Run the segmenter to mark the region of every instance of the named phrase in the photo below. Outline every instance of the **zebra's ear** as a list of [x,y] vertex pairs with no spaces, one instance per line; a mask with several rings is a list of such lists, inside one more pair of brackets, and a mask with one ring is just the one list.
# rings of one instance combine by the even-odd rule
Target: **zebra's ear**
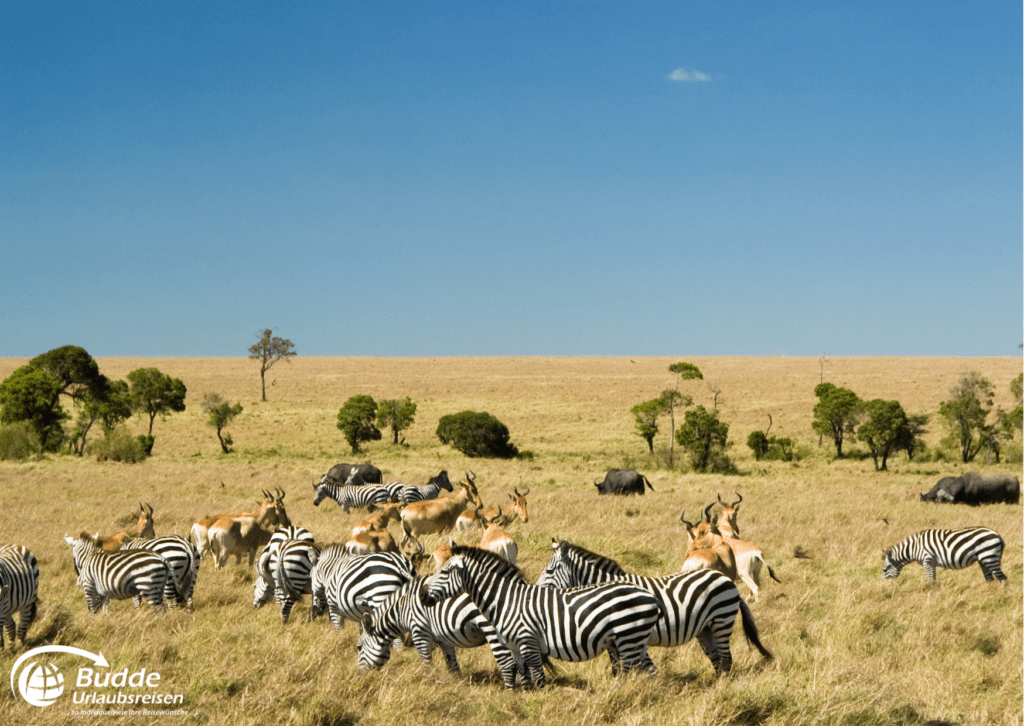
[[65,535],[64,538],[67,544],[73,546],[75,542],[69,535]]

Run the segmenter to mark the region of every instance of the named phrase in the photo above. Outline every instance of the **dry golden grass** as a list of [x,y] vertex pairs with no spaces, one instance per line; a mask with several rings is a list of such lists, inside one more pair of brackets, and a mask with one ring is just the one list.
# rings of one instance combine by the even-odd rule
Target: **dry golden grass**
[[[817,358],[686,358],[701,368],[707,381],[683,382],[696,403],[711,404],[714,385],[741,476],[696,475],[659,467],[633,429],[629,407],[674,385],[667,358],[298,358],[270,370],[267,403],[260,403],[258,369],[247,359],[98,359],[101,372],[116,379],[147,365],[186,381],[188,410],[155,423],[155,455],[143,464],[126,465],[60,455],[25,463],[0,463],[2,543],[26,544],[40,559],[42,608],[28,645],[67,644],[103,653],[114,667],[158,671],[168,692],[182,693],[189,716],[153,718],[157,722],[415,725],[453,718],[483,725],[515,723],[738,724],[913,724],[938,719],[967,724],[1021,724],[1022,687],[1022,525],[1020,505],[971,508],[922,504],[916,494],[964,465],[894,458],[887,473],[874,473],[870,459],[834,461],[809,428],[821,364]],[[299,604],[288,626],[280,625],[275,607],[251,610],[252,575],[246,567],[202,568],[193,612],[136,612],[126,602],[114,602],[108,614],[89,615],[62,535],[86,530],[112,532],[144,501],[154,505],[157,533],[187,533],[190,523],[209,513],[247,508],[262,488],[284,487],[290,517],[325,541],[342,540],[361,513],[345,515],[331,502],[313,508],[310,483],[336,462],[371,459],[392,479],[418,484],[444,467],[455,477],[472,468],[486,503],[501,501],[513,486],[530,486],[530,523],[514,527],[524,572],[535,579],[546,561],[552,537],[565,538],[615,558],[634,571],[659,575],[677,569],[685,540],[677,517],[683,509],[694,516],[718,494],[743,493],[740,521],[743,535],[761,546],[783,584],[767,581],[753,610],[764,641],[777,658],[765,665],[744,642],[739,625],[733,638],[734,674],[716,679],[696,644],[653,652],[659,675],[612,679],[605,658],[582,664],[563,664],[545,691],[504,693],[487,651],[461,652],[462,676],[449,676],[440,660],[423,668],[408,649],[378,673],[356,669],[353,624],[336,634],[325,621],[305,622],[308,604]],[[868,398],[898,399],[909,413],[934,413],[963,369],[976,369],[996,384],[997,404],[1010,408],[1009,382],[1021,371],[1020,359],[834,358],[825,362],[824,378]],[[937,585],[928,586],[920,567],[909,567],[896,583],[879,580],[883,549],[923,528],[987,525],[1003,534],[1008,588],[986,584],[979,569],[939,572]],[[360,458],[350,455],[334,422],[342,402],[359,392],[382,399],[410,396],[419,406],[404,447],[377,441]],[[434,433],[439,416],[465,409],[488,410],[508,425],[518,448],[534,452],[534,460],[470,460],[438,443]],[[76,717],[64,700],[44,710],[28,706],[4,688],[3,707],[18,724],[138,723],[130,717]],[[597,499],[591,482],[608,468],[627,464],[645,470],[656,489],[641,499]],[[807,456],[796,464],[754,462],[744,444],[750,431],[766,427],[771,413],[773,435],[793,437]],[[245,410],[230,428],[237,450],[225,457],[197,405],[208,391],[242,403]],[[5,674],[24,649],[21,645],[0,655]],[[57,655],[54,659],[72,677],[81,660]],[[26,360],[1,359],[0,381]],[[933,420],[926,442],[935,447],[942,428]],[[144,431],[144,421],[131,421],[133,434]],[[994,468],[1021,473],[1017,463]],[[812,558],[793,557],[799,547]]]

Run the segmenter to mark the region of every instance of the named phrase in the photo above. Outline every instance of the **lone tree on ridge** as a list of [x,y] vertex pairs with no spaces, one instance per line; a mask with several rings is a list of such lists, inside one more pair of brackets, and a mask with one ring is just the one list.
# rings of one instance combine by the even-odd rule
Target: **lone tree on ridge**
[[282,359],[286,360],[297,355],[293,343],[289,340],[274,336],[271,329],[265,329],[255,334],[259,341],[249,348],[249,359],[260,361],[261,365],[260,376],[261,374],[262,402],[266,401],[266,393],[265,374],[275,363]]

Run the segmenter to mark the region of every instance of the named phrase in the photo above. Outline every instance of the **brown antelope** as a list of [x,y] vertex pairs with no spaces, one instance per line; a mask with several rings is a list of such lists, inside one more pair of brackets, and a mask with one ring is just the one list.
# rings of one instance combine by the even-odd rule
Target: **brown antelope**
[[776,582],[780,582],[764,558],[761,550],[753,543],[738,539],[739,529],[736,520],[739,505],[743,497],[737,493],[738,499],[732,503],[725,503],[718,494],[718,501],[723,507],[718,519],[717,527],[725,542],[732,548],[736,562],[738,575],[752,592],[756,603],[759,595],[760,582],[759,578],[762,566],[766,567],[769,574]]
[[[486,528],[486,522],[500,511],[498,507],[489,507],[478,514],[477,510],[464,512],[460,514],[457,521],[456,530],[461,533],[469,532],[475,529]],[[528,488],[521,494],[516,487],[513,494],[509,493],[508,495],[513,504],[508,514],[504,515],[497,523],[502,527],[508,527],[517,517],[524,523],[528,522],[527,496],[531,490]]]
[[467,482],[461,483],[462,489],[455,497],[441,498],[410,503],[401,510],[401,519],[404,534],[401,545],[405,547],[407,540],[417,539],[422,535],[448,532],[455,526],[458,516],[465,511],[470,502],[474,502],[478,508],[482,506],[472,472],[466,472]]
[[265,546],[278,526],[290,526],[291,524],[283,504],[284,492],[278,488],[276,496],[267,499],[255,514],[246,516],[220,517],[208,528],[209,548],[214,557],[215,568],[221,568],[229,556],[234,555],[236,559],[236,564],[240,564],[242,554],[248,553],[250,567],[252,567],[257,550]]
[[380,530],[367,531],[355,534],[345,543],[344,548],[345,552],[352,555],[363,555],[380,552],[392,552],[397,554],[401,553],[390,532],[386,529]]
[[[497,554],[512,564],[516,564],[518,553],[518,546],[512,538],[498,523],[502,518],[500,507],[494,517],[486,519],[487,527],[480,542],[479,546]],[[477,515],[482,516],[478,508]]]
[[126,543],[139,537],[154,538],[155,534],[153,520],[153,509],[149,504],[144,505],[140,504],[141,513],[137,522],[131,530],[124,530],[108,536],[96,535],[96,541],[102,550],[109,551],[119,550]]
[[714,526],[710,519],[710,510],[713,504],[706,508],[702,520],[696,525],[686,520],[684,511],[679,519],[686,525],[689,544],[681,569],[684,572],[702,569],[711,569],[719,571],[735,582],[738,576],[734,553]]
[[[223,514],[209,515],[194,523],[190,530],[190,537],[201,557],[205,556],[210,550],[208,529],[217,521],[224,518],[233,518],[252,517],[253,512],[238,512],[233,514]],[[275,502],[275,496],[263,489],[264,502],[256,502],[259,508]]]
[[404,505],[402,502],[385,504],[376,512],[369,517],[356,523],[351,534],[356,535],[369,532],[386,530],[391,521],[400,521],[401,517],[400,515]]

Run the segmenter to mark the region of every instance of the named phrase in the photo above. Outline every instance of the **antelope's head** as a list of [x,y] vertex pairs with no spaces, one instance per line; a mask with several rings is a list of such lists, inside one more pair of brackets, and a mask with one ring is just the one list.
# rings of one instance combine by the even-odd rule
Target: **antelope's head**
[[513,514],[517,515],[524,523],[528,523],[528,513],[526,496],[529,494],[529,488],[526,488],[525,492],[521,493],[515,487],[514,494],[509,494],[509,498],[513,501],[512,510]]

